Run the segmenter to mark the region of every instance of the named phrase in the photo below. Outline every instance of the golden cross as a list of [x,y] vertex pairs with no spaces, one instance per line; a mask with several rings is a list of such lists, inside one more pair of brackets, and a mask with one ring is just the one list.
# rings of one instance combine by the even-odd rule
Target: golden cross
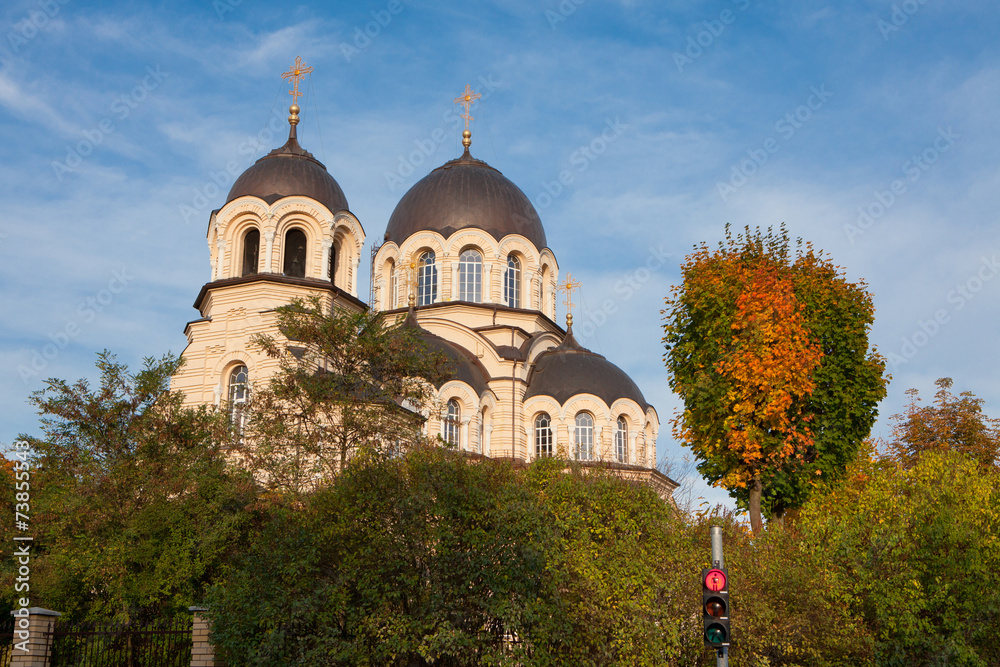
[[473,92],[469,84],[466,84],[464,93],[459,97],[454,99],[454,103],[462,105],[465,109],[464,113],[459,116],[465,120],[465,129],[469,130],[469,122],[474,118],[468,113],[473,102],[481,98],[481,94]]
[[566,273],[566,282],[562,284],[557,284],[557,289],[566,292],[566,298],[563,303],[567,308],[567,318],[570,323],[572,322],[572,313],[571,313],[573,305],[572,298],[572,291],[581,287],[581,283],[572,280],[571,273]]
[[302,61],[300,56],[297,56],[294,64],[289,71],[282,74],[282,78],[287,80],[291,79],[293,83],[293,90],[288,93],[293,96],[293,104],[297,104],[297,97],[304,95],[298,91],[298,86],[299,82],[305,75],[313,72],[313,66],[306,67]]

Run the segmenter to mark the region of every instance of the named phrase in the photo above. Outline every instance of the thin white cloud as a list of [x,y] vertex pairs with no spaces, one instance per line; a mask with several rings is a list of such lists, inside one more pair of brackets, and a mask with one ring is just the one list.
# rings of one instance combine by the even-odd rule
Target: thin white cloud
[[22,85],[11,77],[6,67],[0,71],[0,105],[4,108],[13,116],[21,119],[31,124],[40,123],[45,127],[64,136],[74,136],[78,133],[79,129],[60,115],[52,106],[36,95],[32,94]]

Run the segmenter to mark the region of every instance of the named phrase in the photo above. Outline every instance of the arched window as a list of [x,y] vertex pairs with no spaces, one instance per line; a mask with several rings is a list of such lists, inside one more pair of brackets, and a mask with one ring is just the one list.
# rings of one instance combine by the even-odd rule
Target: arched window
[[593,456],[593,431],[594,427],[593,418],[589,413],[581,412],[576,415],[575,422],[575,436],[574,441],[576,458],[579,460],[592,460]]
[[437,270],[435,264],[435,253],[429,250],[422,253],[419,258],[418,265],[418,283],[417,306],[429,305],[435,302],[437,297]]
[[248,370],[245,365],[240,365],[233,368],[229,375],[228,384],[228,405],[230,420],[238,440],[242,441],[242,436],[248,417],[246,405],[249,399],[249,387]]
[[447,415],[443,423],[442,434],[444,441],[458,448],[461,446],[459,429],[461,417],[461,410],[457,399],[450,399],[447,404]]
[[299,229],[291,229],[285,234],[283,272],[285,276],[304,278],[306,269],[306,249],[307,241],[305,233]]
[[619,416],[616,426],[615,435],[615,449],[617,461],[623,463],[628,463],[628,425],[625,416]]
[[463,251],[459,259],[459,282],[458,299],[477,303],[482,301],[482,255],[477,251],[471,248]]
[[243,259],[241,276],[253,275],[258,273],[258,262],[260,242],[260,232],[256,229],[252,229],[245,234],[243,241]]
[[513,254],[508,255],[504,284],[504,301],[507,306],[514,308],[520,308],[520,293],[521,265],[519,259]]
[[534,428],[535,454],[536,458],[553,456],[553,437],[550,416],[544,412],[535,417]]
[[334,243],[330,248],[329,253],[329,270],[328,277],[331,283],[335,283],[335,280],[337,268],[337,260],[339,253],[339,244]]

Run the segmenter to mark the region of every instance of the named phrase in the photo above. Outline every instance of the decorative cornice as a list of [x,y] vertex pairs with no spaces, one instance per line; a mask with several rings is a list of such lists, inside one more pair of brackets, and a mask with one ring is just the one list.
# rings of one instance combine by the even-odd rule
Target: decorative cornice
[[252,275],[216,280],[203,285],[193,306],[199,310],[203,301],[210,291],[217,289],[256,282],[265,282],[288,285],[293,285],[331,292],[335,298],[342,298],[346,301],[364,310],[369,309],[368,305],[348,292],[334,285],[328,281],[311,278],[298,278],[270,273],[260,273]]

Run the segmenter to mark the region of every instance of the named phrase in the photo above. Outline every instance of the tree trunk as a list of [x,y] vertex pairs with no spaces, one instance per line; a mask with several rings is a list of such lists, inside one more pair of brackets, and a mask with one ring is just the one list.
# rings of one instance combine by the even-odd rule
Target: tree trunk
[[751,528],[754,534],[758,534],[762,532],[763,528],[761,509],[761,482],[759,473],[754,475],[749,487],[749,509]]

